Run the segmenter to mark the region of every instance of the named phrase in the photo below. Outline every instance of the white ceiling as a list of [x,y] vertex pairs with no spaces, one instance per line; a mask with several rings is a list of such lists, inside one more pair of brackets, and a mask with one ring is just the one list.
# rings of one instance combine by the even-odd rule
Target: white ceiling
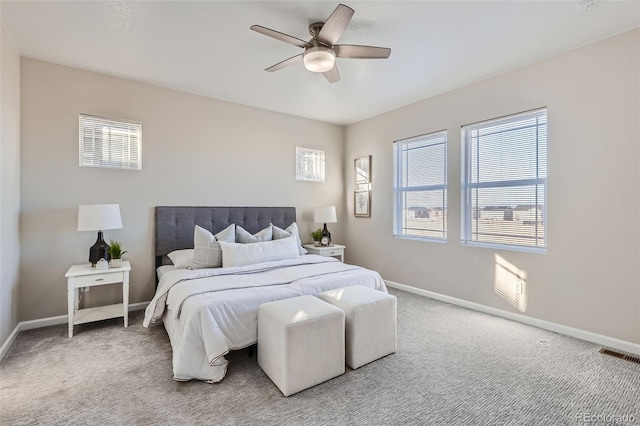
[[1,5],[2,20],[20,52],[24,56],[131,79],[225,100],[337,124],[350,124],[490,76],[525,65],[573,48],[640,26],[640,1],[601,1],[589,12],[577,11],[576,1],[345,1],[356,13],[338,44],[361,44],[391,47],[392,53],[388,60],[337,59],[342,81],[330,85],[322,75],[309,72],[300,64],[272,73],[263,69],[299,53],[301,49],[248,30],[252,24],[259,24],[308,41],[308,23],[325,20],[339,3],[332,1],[50,1],[3,1]]

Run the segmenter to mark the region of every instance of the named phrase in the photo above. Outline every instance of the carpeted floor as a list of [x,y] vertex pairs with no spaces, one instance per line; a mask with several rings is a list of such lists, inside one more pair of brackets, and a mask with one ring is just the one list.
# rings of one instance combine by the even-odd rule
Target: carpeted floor
[[231,353],[228,374],[222,383],[211,385],[196,381],[176,382],[172,380],[170,343],[163,327],[142,328],[142,311],[132,314],[129,328],[123,329],[121,319],[77,326],[73,339],[68,339],[66,324],[22,332],[0,366],[0,424],[165,425],[205,424],[210,425],[414,425],[441,424],[454,425],[524,424],[531,425],[640,423],[640,365],[598,353],[599,347],[589,343],[404,292],[390,289],[398,298],[398,352],[355,370],[347,369],[346,374],[288,398],[284,398],[245,350]]

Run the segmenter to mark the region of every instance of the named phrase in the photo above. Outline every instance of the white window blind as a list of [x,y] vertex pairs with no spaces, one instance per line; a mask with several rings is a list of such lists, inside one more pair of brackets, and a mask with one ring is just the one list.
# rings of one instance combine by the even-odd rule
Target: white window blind
[[296,147],[296,179],[303,181],[310,181],[325,182],[325,154],[323,150],[312,149],[299,147]]
[[471,245],[496,246],[500,248],[544,252],[546,248],[546,231],[547,141],[547,113],[546,108],[462,127],[462,243]]
[[394,188],[394,236],[416,238],[439,241],[447,240],[447,137],[446,130],[394,142],[395,181]]
[[79,114],[79,162],[81,167],[95,167],[114,168],[134,170],[142,170],[141,160],[142,126],[141,122]]

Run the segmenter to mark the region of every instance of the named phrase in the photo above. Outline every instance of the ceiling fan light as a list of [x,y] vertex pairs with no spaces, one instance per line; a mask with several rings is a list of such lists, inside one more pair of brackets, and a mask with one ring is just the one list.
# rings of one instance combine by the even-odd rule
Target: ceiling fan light
[[332,49],[322,46],[316,46],[305,49],[303,60],[305,68],[310,71],[320,73],[327,72],[333,68],[335,61],[335,53]]

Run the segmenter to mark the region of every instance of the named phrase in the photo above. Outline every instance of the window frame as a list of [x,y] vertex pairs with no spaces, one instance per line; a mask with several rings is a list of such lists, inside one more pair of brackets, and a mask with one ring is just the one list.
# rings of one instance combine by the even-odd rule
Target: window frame
[[[393,199],[393,237],[395,238],[415,240],[440,243],[447,243],[449,235],[448,206],[448,137],[448,133],[446,129],[440,130],[399,140],[393,141],[394,176]],[[443,137],[444,141],[429,143],[426,146],[431,146],[442,145],[444,149],[442,167],[443,178],[444,182],[441,184],[436,184],[409,186],[405,186],[401,185],[404,168],[400,168],[400,156],[401,146],[414,142],[422,140],[428,141],[430,139],[436,140]],[[402,194],[415,191],[430,191],[432,190],[442,190],[443,194],[443,219],[445,223],[442,230],[443,236],[439,237],[424,235],[406,234],[406,227],[403,227],[403,199]]]
[[[87,167],[125,170],[142,171],[142,122],[138,121],[116,118],[98,116],[89,114],[79,113],[78,126],[79,132],[78,136],[79,142],[79,167]],[[84,141],[85,135],[85,131],[90,131],[91,127],[85,121],[94,122],[93,127],[100,125],[111,128],[129,128],[129,131],[136,131],[137,147],[137,161],[131,163],[133,167],[126,166],[127,163],[122,160],[118,161],[113,161],[109,165],[102,155],[98,155],[95,145],[95,137],[94,140],[94,148],[93,153],[97,159],[92,162],[85,161],[85,146]],[[115,152],[110,147],[109,152]],[[106,142],[111,143],[110,139]]]
[[[500,250],[518,251],[534,253],[546,253],[548,246],[548,223],[547,219],[548,203],[547,191],[548,187],[548,115],[547,106],[461,126],[461,235],[460,239],[463,246],[482,247]],[[486,126],[491,124],[523,121],[528,117],[540,114],[544,113],[546,131],[545,148],[544,177],[540,177],[540,158],[539,153],[541,140],[536,137],[536,178],[483,182],[469,182],[470,178],[471,145],[470,141],[471,137],[467,129],[476,130],[481,126]],[[476,241],[472,240],[473,226],[473,210],[471,197],[473,189],[498,188],[532,186],[542,185],[544,201],[543,206],[543,246],[531,246],[505,243]],[[537,194],[535,206],[539,206]],[[542,125],[536,124],[536,131]],[[538,208],[536,207],[536,219],[538,216]]]
[[[326,158],[325,151],[321,149],[308,148],[296,146],[296,180],[306,182],[325,182],[326,172]],[[309,173],[305,174],[303,170],[311,168],[316,160],[319,165],[319,172],[317,176]],[[310,156],[315,157],[311,160],[310,160],[304,156]]]

